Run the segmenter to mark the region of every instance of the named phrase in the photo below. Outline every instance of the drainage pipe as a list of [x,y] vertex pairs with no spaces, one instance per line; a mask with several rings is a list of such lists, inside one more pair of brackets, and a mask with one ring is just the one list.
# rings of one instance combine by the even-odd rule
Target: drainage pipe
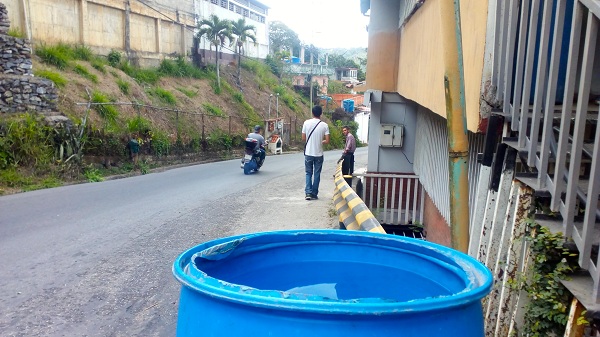
[[440,0],[440,7],[442,42],[445,70],[444,78],[447,124],[448,137],[449,167],[450,215],[451,236],[453,248],[466,253],[468,249],[469,238],[468,175],[469,159],[464,87],[464,75],[460,10],[460,0]]

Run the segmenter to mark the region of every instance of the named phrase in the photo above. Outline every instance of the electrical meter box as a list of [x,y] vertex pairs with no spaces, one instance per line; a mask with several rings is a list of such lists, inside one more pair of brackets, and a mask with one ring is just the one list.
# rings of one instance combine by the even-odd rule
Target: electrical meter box
[[399,124],[381,124],[381,130],[380,147],[402,147],[403,141],[403,125]]

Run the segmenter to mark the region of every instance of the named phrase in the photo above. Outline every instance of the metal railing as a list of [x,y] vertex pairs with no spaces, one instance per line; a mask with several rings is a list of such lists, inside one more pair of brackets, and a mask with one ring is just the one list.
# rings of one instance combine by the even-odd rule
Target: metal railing
[[414,175],[391,174],[359,173],[353,175],[360,178],[362,187],[357,186],[357,191],[362,199],[375,216],[380,223],[396,225],[423,224],[424,189],[419,181],[419,177]]
[[596,225],[599,219],[598,200],[600,189],[600,126],[597,122],[598,116],[598,92],[591,94],[591,88],[596,88],[600,82],[600,72],[594,70],[594,60],[600,58],[595,53],[597,48],[600,2],[591,0],[562,0],[548,1],[532,0],[526,1],[510,0],[498,5],[496,19],[498,32],[492,80],[497,88],[496,98],[502,107],[502,114],[509,123],[504,142],[517,150],[534,174],[528,177],[517,177],[523,182],[535,189],[539,193],[546,193],[551,196],[551,211],[559,212],[562,219],[562,231],[565,237],[573,240],[579,251],[579,266],[589,271],[594,282],[592,301],[600,304],[600,273],[598,258],[592,255]]

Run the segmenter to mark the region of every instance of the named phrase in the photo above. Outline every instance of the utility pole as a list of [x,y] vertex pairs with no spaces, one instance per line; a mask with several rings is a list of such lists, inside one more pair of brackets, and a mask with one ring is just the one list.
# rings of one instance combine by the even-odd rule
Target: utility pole
[[126,8],[125,9],[125,28],[124,26],[125,34],[125,39],[124,44],[125,50],[128,60],[130,60],[130,53],[131,49],[130,40],[130,15],[131,9],[129,0],[127,0],[125,4]]
[[311,70],[309,82],[310,98],[310,102],[311,110],[312,112],[313,104],[313,85],[312,87],[313,74],[313,52],[311,48],[310,60],[311,64]]
[[268,113],[268,119],[270,119],[271,105],[271,100],[273,96],[273,94],[270,94],[269,98]]

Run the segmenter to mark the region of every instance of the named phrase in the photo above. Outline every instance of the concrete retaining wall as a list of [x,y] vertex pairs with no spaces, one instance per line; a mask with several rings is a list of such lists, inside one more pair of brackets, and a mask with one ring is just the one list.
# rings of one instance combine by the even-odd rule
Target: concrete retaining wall
[[56,109],[57,91],[53,82],[46,79],[33,77],[32,72],[31,49],[29,41],[22,39],[6,35],[10,22],[8,19],[8,12],[4,4],[0,3],[0,113],[10,113],[32,111],[43,113],[51,116]]

